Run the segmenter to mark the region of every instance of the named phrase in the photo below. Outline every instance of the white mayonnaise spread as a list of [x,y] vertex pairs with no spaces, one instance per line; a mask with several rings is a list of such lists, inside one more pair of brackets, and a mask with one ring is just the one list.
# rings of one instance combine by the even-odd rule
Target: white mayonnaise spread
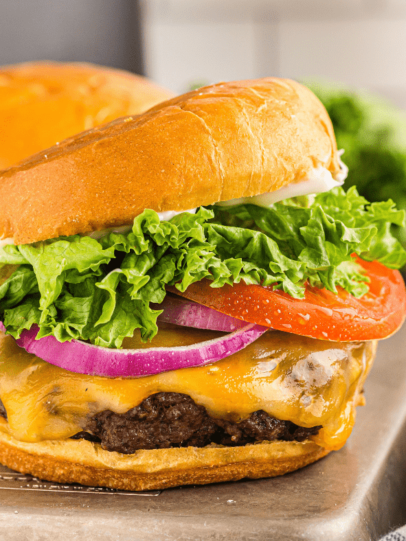
[[14,244],[14,242],[13,238],[7,238],[3,239],[0,239],[0,248],[7,245],[12,244]]
[[309,178],[300,182],[286,186],[274,191],[250,197],[245,197],[217,203],[218,206],[229,207],[245,204],[253,204],[258,206],[265,207],[283,200],[294,197],[325,192],[342,185],[347,175],[348,169],[340,160],[341,171],[333,177],[330,171],[324,167],[319,167],[314,169],[309,176]]
[[182,212],[186,212],[191,214],[195,214],[197,209],[198,208],[193,208],[195,209],[191,209],[183,211],[167,211],[159,213],[158,214],[159,217],[161,221],[168,221],[172,219],[175,216],[182,213]]

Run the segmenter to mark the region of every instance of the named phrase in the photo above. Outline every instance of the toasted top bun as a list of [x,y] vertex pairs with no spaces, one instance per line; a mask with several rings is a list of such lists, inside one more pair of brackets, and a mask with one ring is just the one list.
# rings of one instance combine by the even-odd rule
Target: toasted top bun
[[4,169],[21,160],[75,134],[129,114],[140,114],[158,103],[171,97],[171,93],[157,86],[145,78],[121,71],[88,64],[41,63],[27,63],[0,68],[0,169]]
[[14,239],[15,244],[29,243],[59,236],[88,232],[131,223],[146,207],[157,211],[181,211],[217,202],[269,192],[307,178],[315,167],[326,167],[333,175],[339,172],[337,149],[331,122],[325,109],[311,91],[294,81],[271,78],[216,84],[162,103],[141,116],[124,118],[74,137],[0,174],[0,200],[7,201],[0,213],[0,236]]

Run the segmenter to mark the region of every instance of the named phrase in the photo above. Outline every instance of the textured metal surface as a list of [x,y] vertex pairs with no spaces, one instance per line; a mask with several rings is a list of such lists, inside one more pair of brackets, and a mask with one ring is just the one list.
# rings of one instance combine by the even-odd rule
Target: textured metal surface
[[36,540],[129,540],[266,540],[375,540],[392,528],[406,522],[406,390],[406,328],[393,338],[380,344],[377,361],[366,385],[367,406],[359,409],[355,431],[344,449],[303,470],[280,478],[168,490],[143,497],[134,494],[74,488],[57,488],[55,484],[45,483],[3,470],[0,474],[0,539],[15,541]]
[[71,493],[102,494],[119,494],[127,496],[148,497],[160,495],[162,491],[159,490],[155,491],[133,492],[122,491],[113,489],[98,487],[88,487],[80,485],[63,485],[58,483],[46,482],[32,476],[19,473],[0,465],[0,495],[2,490],[34,491],[67,493]]

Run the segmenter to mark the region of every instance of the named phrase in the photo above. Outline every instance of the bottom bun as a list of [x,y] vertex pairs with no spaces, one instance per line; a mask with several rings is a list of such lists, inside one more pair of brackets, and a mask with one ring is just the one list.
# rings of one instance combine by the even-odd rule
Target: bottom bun
[[24,474],[30,474],[43,480],[61,483],[78,483],[83,485],[108,487],[116,489],[136,491],[160,489],[191,484],[205,484],[249,478],[253,479],[278,476],[296,470],[314,462],[328,454],[329,451],[310,441],[300,442],[268,442],[240,447],[208,446],[204,448],[189,447],[152,450],[141,450],[131,455],[127,455],[103,450],[100,445],[83,440],[46,441],[37,443],[26,443],[18,441],[8,434],[8,423],[0,423],[0,463]]

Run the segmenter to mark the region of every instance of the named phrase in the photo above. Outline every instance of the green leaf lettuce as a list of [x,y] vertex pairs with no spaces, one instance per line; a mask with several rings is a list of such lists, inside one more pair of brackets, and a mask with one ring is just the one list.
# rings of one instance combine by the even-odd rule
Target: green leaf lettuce
[[354,259],[354,254],[366,260],[377,260],[391,268],[398,268],[406,263],[406,253],[391,233],[391,225],[403,226],[405,212],[396,210],[392,201],[370,204],[352,188],[346,193],[339,188],[312,198],[296,198],[266,207],[250,206],[200,208],[196,214],[183,213],[167,222],[161,222],[157,213],[147,209],[134,220],[132,230],[125,234],[112,232],[98,240],[84,236],[63,237],[30,245],[6,246],[0,249],[0,264],[20,266],[0,285],[0,316],[9,334],[18,338],[23,330],[35,324],[39,326],[38,338],[53,335],[61,342],[75,339],[86,340],[103,347],[120,348],[124,338],[132,335],[135,329],[140,329],[143,340],[153,339],[158,330],[156,321],[161,311],[150,308],[152,303],[161,303],[165,297],[166,285],[174,285],[182,292],[190,285],[205,278],[210,279],[213,289],[242,281],[248,284],[272,285],[296,298],[303,298],[306,282],[336,292],[339,285],[357,298],[368,292],[368,278]]

